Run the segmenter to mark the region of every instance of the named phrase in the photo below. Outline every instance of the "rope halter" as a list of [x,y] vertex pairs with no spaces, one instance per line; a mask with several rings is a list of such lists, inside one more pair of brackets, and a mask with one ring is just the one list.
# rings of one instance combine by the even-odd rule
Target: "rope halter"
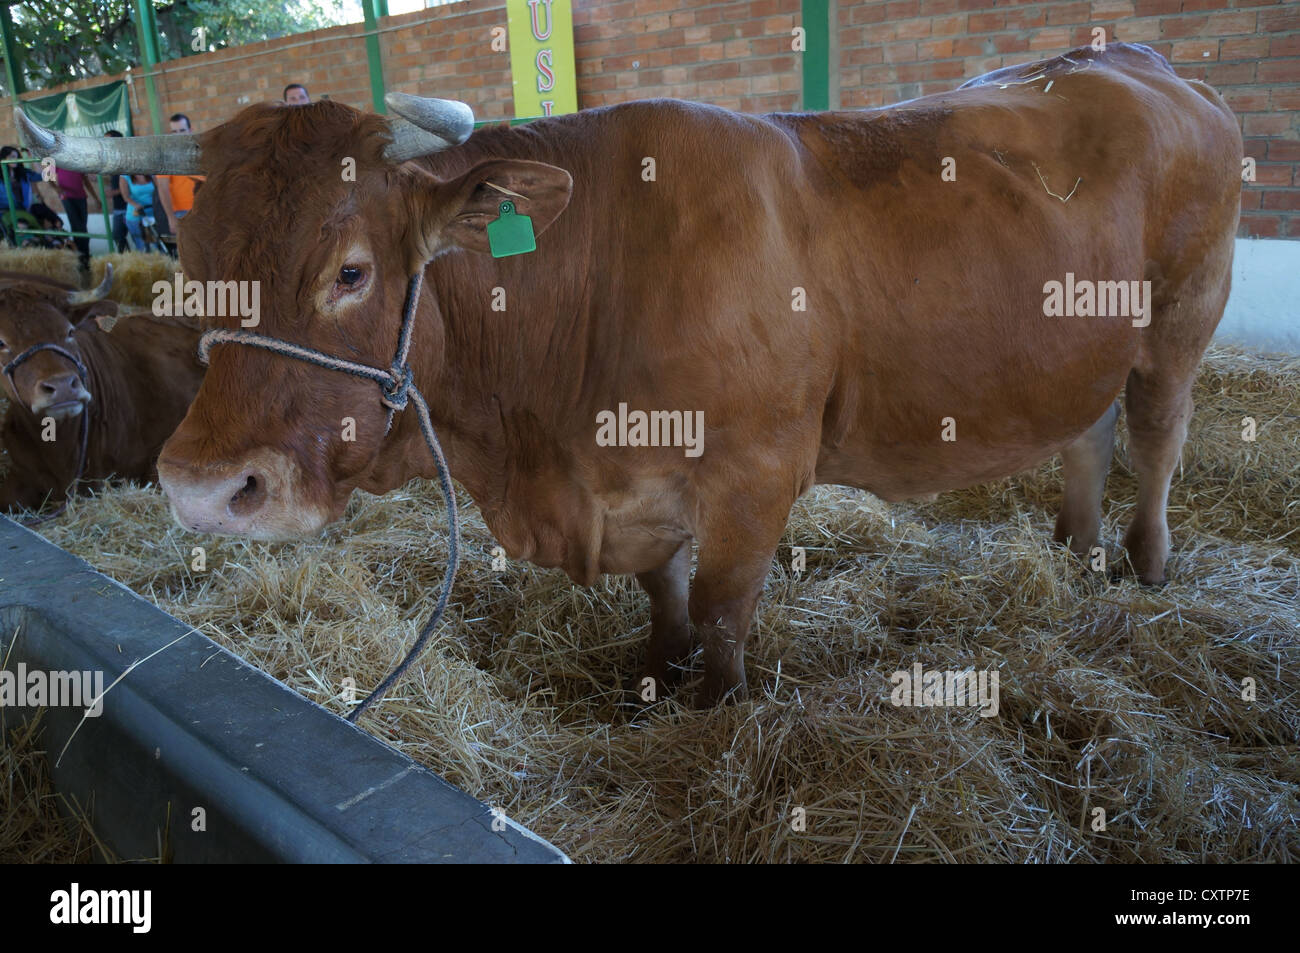
[[408,285],[396,355],[388,370],[339,358],[321,351],[268,336],[238,329],[212,329],[199,338],[198,359],[207,366],[212,345],[223,343],[242,344],[375,382],[381,386],[381,403],[388,409],[385,436],[391,431],[394,415],[414,401],[425,442],[436,464],[440,487],[447,505],[449,538],[449,564],[436,607],[407,656],[346,718],[352,723],[400,678],[421,653],[447,607],[459,561],[459,521],[455,495],[445,458],[432,424],[426,400],[413,381],[413,372],[408,362],[412,330],[424,274],[420,269],[411,278]]

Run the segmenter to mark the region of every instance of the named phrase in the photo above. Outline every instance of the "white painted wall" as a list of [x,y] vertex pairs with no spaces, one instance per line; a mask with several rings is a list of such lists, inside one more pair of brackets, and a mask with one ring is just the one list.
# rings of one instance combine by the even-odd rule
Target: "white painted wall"
[[1254,239],[1237,239],[1233,267],[1232,289],[1223,318],[1216,332],[1215,340],[1239,344],[1259,350],[1300,354],[1300,240]]

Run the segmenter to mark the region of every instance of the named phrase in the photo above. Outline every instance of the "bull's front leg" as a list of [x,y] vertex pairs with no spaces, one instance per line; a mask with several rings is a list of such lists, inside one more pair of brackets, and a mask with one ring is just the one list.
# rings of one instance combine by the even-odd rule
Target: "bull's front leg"
[[792,501],[781,499],[780,504],[751,508],[747,513],[729,513],[725,519],[713,523],[701,539],[698,566],[690,597],[690,616],[703,645],[704,677],[695,697],[696,707],[712,707],[728,697],[738,701],[747,692],[744,651],[755,609],[784,529]]
[[65,494],[52,490],[49,481],[42,481],[39,474],[34,478],[28,467],[11,453],[9,472],[4,475],[0,484],[0,512],[11,513],[20,508],[35,511],[55,495],[61,501]]
[[57,496],[59,503],[65,496],[61,493],[52,493],[48,487],[40,487],[26,480],[11,471],[0,485],[0,512],[13,513],[20,508],[31,511],[39,511],[43,505]]
[[642,676],[633,689],[639,696],[644,692],[647,678],[653,680],[654,698],[678,683],[694,647],[688,610],[692,545],[686,539],[663,565],[654,570],[637,574],[636,578],[649,597],[651,609],[651,629]]

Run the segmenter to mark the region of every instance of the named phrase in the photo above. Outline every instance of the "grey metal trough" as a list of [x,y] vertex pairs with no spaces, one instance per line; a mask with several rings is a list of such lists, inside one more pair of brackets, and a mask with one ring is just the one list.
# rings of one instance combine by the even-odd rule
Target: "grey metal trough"
[[[121,858],[158,856],[177,862],[568,862],[562,852],[394,750],[308,700],[26,528],[0,516],[0,662],[13,671],[102,671],[106,688],[135,660],[141,660],[188,632],[186,637],[137,667],[104,696],[101,716],[83,719],[84,708],[48,707],[42,729],[55,787],[91,810],[95,833]],[[33,715],[32,708],[0,709],[3,720]]]

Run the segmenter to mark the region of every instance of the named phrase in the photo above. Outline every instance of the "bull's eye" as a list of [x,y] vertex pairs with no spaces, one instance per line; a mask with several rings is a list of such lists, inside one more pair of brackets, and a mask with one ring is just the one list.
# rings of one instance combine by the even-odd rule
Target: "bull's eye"
[[368,286],[370,277],[370,268],[368,263],[364,261],[358,264],[345,264],[341,266],[326,296],[326,302],[331,304],[336,303],[351,295],[357,295]]

